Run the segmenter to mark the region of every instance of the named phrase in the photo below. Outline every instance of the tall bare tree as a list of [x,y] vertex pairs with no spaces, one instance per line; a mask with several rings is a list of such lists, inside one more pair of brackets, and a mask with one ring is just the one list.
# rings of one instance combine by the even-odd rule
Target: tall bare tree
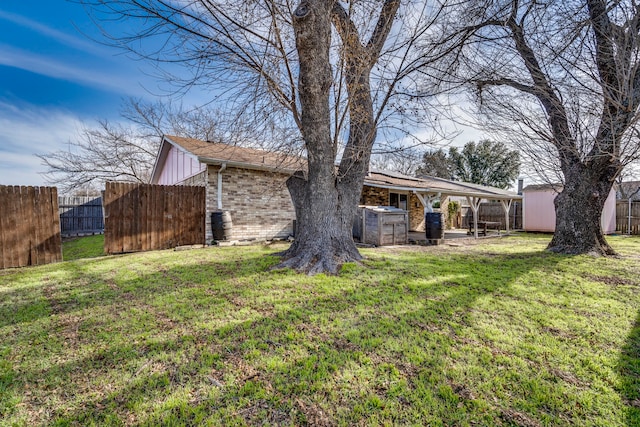
[[38,155],[46,169],[43,174],[48,183],[55,185],[63,192],[91,188],[95,190],[101,188],[105,181],[148,182],[159,147],[161,136],[165,133],[173,133],[195,138],[235,143],[220,130],[221,126],[219,115],[216,111],[208,108],[199,108],[185,109],[167,102],[145,102],[135,99],[129,99],[123,105],[121,112],[122,122],[111,122],[107,120],[99,120],[97,125],[83,127],[75,139],[69,142],[68,149]]
[[420,152],[413,148],[407,148],[381,153],[372,153],[372,155],[370,164],[372,169],[379,170],[383,170],[395,172],[409,176],[415,176],[417,169],[420,165]]
[[555,252],[613,254],[601,231],[600,219],[604,204],[616,177],[625,165],[637,158],[640,147],[637,124],[640,99],[640,9],[635,1],[577,0],[489,0],[459,2],[442,21],[446,36],[440,52],[440,70],[445,72],[447,84],[472,89],[487,125],[508,134],[529,157],[529,161],[561,171],[564,187],[556,199],[556,230],[548,249]]
[[[198,85],[212,89],[212,97],[229,111],[258,123],[263,119],[277,117],[271,121],[284,128],[297,128],[301,136],[307,160],[307,168],[293,176],[287,183],[296,211],[298,228],[295,242],[283,255],[282,265],[311,273],[324,271],[335,273],[343,262],[362,259],[352,239],[352,223],[379,126],[383,122],[389,124],[397,114],[410,112],[424,115],[427,110],[414,107],[424,98],[406,96],[415,92],[418,84],[413,78],[423,60],[414,48],[437,16],[438,9],[423,2],[406,2],[400,14],[401,0],[339,2],[335,0],[257,0],[242,2],[204,0],[180,1],[160,0],[82,0],[93,12],[97,22],[108,22],[112,19],[136,20],[134,34],[109,33],[112,42],[169,70],[181,65],[180,71],[169,77],[172,82],[182,82],[180,89]],[[398,96],[405,96],[406,102],[396,102]]]

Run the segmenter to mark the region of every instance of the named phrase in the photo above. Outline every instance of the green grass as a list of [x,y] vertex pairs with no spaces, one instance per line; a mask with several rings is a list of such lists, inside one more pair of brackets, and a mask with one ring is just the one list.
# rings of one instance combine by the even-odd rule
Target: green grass
[[63,258],[66,261],[78,260],[78,259],[98,257],[104,255],[104,235],[97,235],[74,238],[63,242],[62,248]]
[[199,249],[179,252],[165,251],[86,259],[40,267],[0,271],[0,425],[106,426],[253,425],[610,426],[640,426],[640,238],[611,237],[608,241],[622,254],[618,259],[555,255],[543,251],[550,237],[523,235],[457,247],[363,249],[367,258],[363,265],[347,264],[339,277],[324,276],[306,277],[291,272],[269,270],[279,261],[272,254],[284,246]]

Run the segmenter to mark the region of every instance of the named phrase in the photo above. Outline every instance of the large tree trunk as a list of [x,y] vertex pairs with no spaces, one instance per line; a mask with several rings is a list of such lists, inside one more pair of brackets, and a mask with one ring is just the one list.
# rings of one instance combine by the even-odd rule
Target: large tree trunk
[[352,235],[353,218],[357,204],[354,196],[360,193],[360,189],[354,188],[353,196],[345,198],[339,197],[339,189],[334,185],[322,186],[297,174],[288,179],[287,184],[295,206],[297,223],[295,240],[287,251],[282,253],[284,260],[278,267],[288,267],[311,274],[326,272],[332,274],[336,274],[343,263],[362,259],[355,245]]
[[[303,172],[290,177],[287,183],[297,213],[296,241],[283,254],[282,267],[291,267],[311,274],[320,272],[337,273],[342,263],[361,259],[352,237],[353,220],[369,165],[372,148],[377,133],[370,88],[370,74],[388,35],[400,4],[400,0],[385,0],[369,43],[362,44],[357,30],[344,7],[332,0],[303,0],[294,13],[294,26],[296,33],[296,43],[300,62],[299,89],[302,109],[302,131],[308,154],[308,171],[306,180]],[[349,136],[339,166],[335,165],[337,147],[331,141],[329,105],[329,90],[332,82],[329,55],[331,19],[341,38],[345,63],[343,71],[349,100]]]
[[605,202],[612,187],[612,181],[581,165],[576,165],[571,172],[565,174],[565,186],[554,202],[556,211],[556,229],[548,250],[559,253],[573,254],[615,255],[614,251],[605,240],[601,224],[601,218]]
[[296,239],[289,249],[282,253],[283,261],[278,267],[288,267],[311,274],[322,272],[337,273],[341,263],[362,259],[352,238],[352,223],[365,174],[360,172],[346,189],[339,177],[335,165],[335,151],[331,137],[331,125],[329,105],[329,93],[333,79],[329,56],[331,29],[331,12],[334,2],[330,0],[303,0],[294,13],[293,19],[300,65],[299,83],[300,93],[302,132],[307,150],[308,171],[293,176],[286,182],[296,210]]

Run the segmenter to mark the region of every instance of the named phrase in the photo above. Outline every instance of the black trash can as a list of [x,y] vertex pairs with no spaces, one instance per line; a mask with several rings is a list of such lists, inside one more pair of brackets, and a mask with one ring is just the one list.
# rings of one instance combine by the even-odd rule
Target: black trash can
[[444,238],[443,214],[438,212],[425,213],[425,227],[426,239],[431,240],[439,240]]
[[216,211],[211,213],[211,223],[212,227],[213,239],[217,241],[224,241],[229,239],[231,235],[232,223],[231,219],[231,215],[229,211]]

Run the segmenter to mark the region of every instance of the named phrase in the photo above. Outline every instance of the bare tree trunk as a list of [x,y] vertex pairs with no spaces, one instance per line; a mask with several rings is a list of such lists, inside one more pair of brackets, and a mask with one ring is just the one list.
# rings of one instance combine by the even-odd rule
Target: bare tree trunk
[[[368,167],[377,129],[371,94],[370,77],[371,69],[378,58],[400,4],[399,0],[385,0],[376,27],[368,43],[362,44],[356,27],[340,4],[331,0],[319,1],[303,0],[294,13],[294,26],[300,63],[299,90],[302,109],[302,130],[308,154],[308,170],[307,179],[300,173],[293,176],[286,182],[293,200],[297,216],[296,239],[290,248],[282,254],[284,259],[280,266],[289,267],[312,274],[320,272],[337,273],[342,263],[362,259],[355,245],[352,235],[353,220]],[[329,53],[332,20],[342,40],[344,60],[344,76],[349,99],[349,137],[338,168],[334,163],[336,153],[330,137],[329,91],[332,81]]]
[[[537,147],[529,152],[535,161],[544,160],[544,155],[558,155],[552,165],[559,165],[564,179],[564,189],[555,200],[556,224],[554,236],[548,247],[550,251],[570,254],[589,253],[601,255],[616,254],[605,240],[601,224],[603,208],[616,177],[625,165],[637,158],[640,148],[636,137],[640,115],[640,64],[638,57],[640,34],[640,9],[625,2],[608,2],[604,0],[589,0],[574,3],[557,0],[546,2],[543,8],[536,3],[504,2],[495,15],[486,17],[486,10],[480,7],[476,10],[479,21],[462,28],[454,39],[463,46],[480,46],[488,39],[487,50],[475,48],[468,51],[473,55],[454,57],[454,64],[465,63],[463,80],[474,84],[481,96],[484,90],[499,103],[488,110],[501,113],[498,117],[519,122],[518,131],[524,130],[522,144],[525,148],[531,139]],[[518,73],[518,66],[506,67],[499,57],[508,57],[516,53],[522,61],[523,68]],[[547,123],[541,126],[540,116],[529,113],[540,107],[544,110]],[[584,11],[588,12],[589,20],[572,21]],[[478,52],[497,56],[475,61]],[[518,91],[513,103],[505,100],[513,94]],[[564,17],[570,24],[564,34]],[[526,106],[529,98],[536,98],[536,102]],[[548,144],[554,146],[555,152],[547,150]],[[464,50],[453,50],[457,54],[465,54]],[[502,39],[502,49],[497,49]]]
[[297,223],[295,240],[287,251],[282,254],[284,261],[277,267],[288,267],[311,274],[325,272],[336,274],[343,263],[362,259],[355,245],[352,235],[352,226],[356,203],[351,198],[344,200],[338,196],[339,192],[335,186],[322,186],[294,174],[287,182],[288,187],[296,208]]
[[322,272],[336,273],[342,263],[361,259],[352,237],[352,221],[356,205],[353,197],[341,198],[334,160],[335,156],[331,133],[329,98],[332,81],[332,74],[329,57],[331,30],[331,14],[333,0],[303,0],[294,12],[293,20],[300,65],[299,78],[302,130],[308,156],[308,168],[306,180],[303,174],[296,174],[286,181],[297,213],[296,239],[289,249],[282,254],[284,259],[278,267],[288,267],[311,274]]
[[611,189],[612,184],[594,176],[589,170],[581,165],[575,165],[573,173],[567,175],[564,190],[555,198],[556,218],[556,228],[553,238],[548,247],[550,251],[559,253],[572,254],[581,254],[586,253],[598,255],[615,255],[614,251],[605,240],[601,224],[601,217],[605,202]]

